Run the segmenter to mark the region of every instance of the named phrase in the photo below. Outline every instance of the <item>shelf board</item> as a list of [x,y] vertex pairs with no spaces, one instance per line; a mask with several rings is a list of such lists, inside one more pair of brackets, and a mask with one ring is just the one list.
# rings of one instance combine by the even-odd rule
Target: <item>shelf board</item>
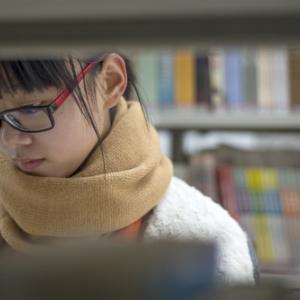
[[283,114],[275,113],[254,113],[238,112],[220,112],[216,113],[210,112],[204,112],[203,110],[195,109],[153,109],[148,111],[151,122],[158,128],[175,129],[181,130],[179,129],[216,130],[231,130],[244,131],[248,130],[265,131],[300,131],[300,112]]
[[300,274],[279,274],[263,273],[259,276],[261,276],[261,280],[265,282],[278,283],[285,286],[286,287],[294,289],[300,290]]
[[23,0],[21,10],[14,9],[20,5],[16,0],[6,0],[1,2],[0,19],[0,56],[12,56],[61,55],[69,52],[75,55],[83,55],[122,48],[139,47],[191,46],[220,45],[235,43],[261,43],[266,44],[287,43],[295,45],[300,42],[300,2],[296,0],[284,0],[279,1],[269,0],[262,1],[258,0],[222,0],[199,1],[191,0],[155,0],[151,1],[129,0],[107,0],[103,1],[91,0],[80,1],[76,0],[54,0],[46,2],[37,0]]
[[255,0],[250,1],[244,0],[225,0],[221,1],[217,0],[202,1],[188,0],[154,0],[150,1],[134,0],[105,0],[101,1],[95,0],[87,0],[83,1],[75,0],[54,0],[47,2],[42,2],[39,0],[22,0],[22,10],[15,9],[19,4],[19,0],[3,0],[0,12],[0,19],[9,21],[14,20],[60,20],[93,19],[97,18],[102,19],[140,18],[171,17],[187,17],[200,16],[204,17],[211,16],[238,16],[259,15],[263,14],[268,15],[279,15],[294,14],[300,11],[300,4],[298,0],[263,0],[265,1]]

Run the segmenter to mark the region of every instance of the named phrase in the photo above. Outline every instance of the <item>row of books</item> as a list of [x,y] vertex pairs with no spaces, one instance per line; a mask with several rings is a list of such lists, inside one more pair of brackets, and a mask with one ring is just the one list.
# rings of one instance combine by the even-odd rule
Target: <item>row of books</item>
[[231,214],[238,218],[240,214],[254,213],[261,214],[275,214],[283,215],[287,217],[300,217],[300,169],[285,169],[249,167],[238,167],[227,165],[223,165],[218,168],[218,172],[221,196],[223,205],[228,208]]
[[273,271],[293,273],[299,272],[298,268],[299,264],[300,255],[299,251],[300,247],[299,236],[300,224],[300,220],[295,218],[283,218],[279,216],[272,215],[250,214],[244,214],[240,217],[239,222],[242,227],[255,242],[257,256],[261,264],[262,271]]
[[206,109],[223,110],[240,110],[287,111],[300,107],[300,90],[299,86],[300,76],[300,51],[283,47],[275,47],[269,48],[263,47],[249,48],[235,48],[213,49],[205,51],[197,51],[189,49],[165,50],[145,50],[130,54],[136,70],[139,88],[144,99],[155,107],[198,107]]
[[[265,165],[263,157],[272,156],[272,151],[262,151],[252,150],[252,156],[246,151],[225,147],[222,149],[207,151],[192,155],[190,159],[189,182],[203,192],[223,205],[228,211],[241,225],[255,243],[257,254],[263,270],[272,270],[285,269],[290,266],[300,265],[300,240],[298,236],[300,229],[300,163],[299,159],[294,163],[299,154],[296,150],[292,153],[283,151],[275,153],[273,159],[265,160]],[[260,158],[255,165],[253,157]]]

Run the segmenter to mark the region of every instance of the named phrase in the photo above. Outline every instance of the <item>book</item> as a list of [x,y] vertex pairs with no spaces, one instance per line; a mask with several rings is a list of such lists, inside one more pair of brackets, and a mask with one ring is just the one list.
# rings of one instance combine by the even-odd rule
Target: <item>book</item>
[[157,107],[159,100],[159,53],[154,50],[150,50],[144,51],[139,52],[136,56],[136,61],[137,83],[141,93],[142,98],[146,100],[150,107]]
[[224,60],[224,51],[221,49],[216,49],[209,52],[208,56],[209,68],[209,74],[210,78],[209,81],[210,85],[211,101],[213,109],[217,111],[221,111],[224,110],[225,84]]
[[290,249],[290,258],[291,262],[295,264],[299,264],[300,258],[300,241],[299,237],[300,227],[300,219],[298,218],[286,218],[285,221],[286,236],[288,240],[288,242]]
[[[296,270],[300,260],[300,243],[297,236],[300,231],[300,172],[299,151],[293,150],[272,151],[267,149],[257,150],[243,150],[220,146],[210,151],[210,160],[214,161],[217,188],[219,192],[219,201],[240,224],[254,242],[262,270],[272,270],[276,272],[285,272],[289,270]],[[198,160],[207,151],[202,151],[197,154]]]
[[211,88],[210,79],[209,58],[207,53],[198,52],[196,55],[196,101],[198,106],[202,108],[211,108],[211,93],[210,86]]
[[240,214],[238,207],[237,202],[235,191],[234,178],[233,171],[233,167],[229,165],[224,164],[224,165],[219,166],[217,170],[218,175],[219,191],[222,205],[225,207],[230,214],[232,216],[236,219],[239,220]]
[[243,48],[241,51],[241,71],[243,75],[242,78],[242,85],[243,85],[242,89],[244,92],[244,98],[243,105],[244,103],[243,109],[251,110],[251,111],[255,110],[257,101],[257,65],[256,48]]
[[227,49],[225,52],[225,97],[226,107],[230,110],[239,110],[243,107],[243,103],[245,98],[243,87],[243,77],[241,61],[241,52],[239,48],[233,49]]
[[257,252],[258,258],[262,261],[266,263],[271,263],[273,260],[273,252],[271,239],[269,222],[267,216],[262,214],[254,214],[253,217],[253,221],[255,234],[257,245]]
[[269,224],[270,228],[271,238],[273,257],[273,262],[276,264],[288,264],[290,261],[290,249],[286,233],[285,226],[285,222],[284,220],[281,216],[271,215],[269,217]]
[[175,99],[177,107],[190,107],[195,104],[196,92],[196,66],[195,62],[196,58],[195,53],[191,50],[186,49],[184,50],[179,50],[175,52]]
[[271,54],[271,79],[272,83],[271,88],[271,93],[273,105],[273,110],[276,112],[288,112],[290,105],[290,90],[289,85],[290,77],[289,79],[288,56],[288,51],[286,47],[277,47],[272,49]]
[[272,108],[272,59],[271,53],[272,53],[270,48],[261,47],[257,49],[257,106],[258,110],[263,111],[270,111]]
[[172,51],[170,50],[165,50],[161,52],[159,62],[159,102],[160,106],[164,108],[166,107],[170,107],[174,105],[174,56]]
[[190,157],[189,166],[189,178],[188,180],[191,185],[197,188],[204,194],[208,196],[215,201],[219,203],[219,198],[217,184],[216,179],[217,181],[216,174],[216,163],[215,156],[208,151],[199,155],[195,154]]
[[300,107],[300,88],[299,84],[300,80],[300,51],[297,49],[290,49],[289,54],[289,69],[290,87],[291,107],[293,109],[299,109]]

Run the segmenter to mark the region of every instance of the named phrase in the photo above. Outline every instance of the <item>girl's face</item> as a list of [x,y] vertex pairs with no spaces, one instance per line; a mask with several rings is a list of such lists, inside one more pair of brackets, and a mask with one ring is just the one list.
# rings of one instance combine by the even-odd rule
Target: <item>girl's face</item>
[[[57,109],[53,115],[55,122],[54,128],[48,131],[36,133],[29,133],[21,132],[13,128],[3,121],[0,130],[0,146],[2,151],[12,160],[16,167],[25,172],[33,175],[57,177],[68,177],[76,171],[88,155],[98,141],[95,131],[82,114],[73,96],[71,94],[64,103]],[[93,113],[100,135],[104,136],[109,129],[110,125],[109,114],[109,108],[115,106],[123,94],[127,84],[126,70],[123,59],[116,55],[108,57],[103,65],[101,76],[102,77],[98,79],[104,81],[99,85],[104,87],[101,93],[96,93],[96,104],[93,108]],[[19,92],[13,95],[5,94],[0,101],[0,112],[8,109],[20,107],[25,105],[36,104],[46,105],[52,102],[60,91],[55,88],[49,88],[43,92],[25,93]],[[109,76],[104,75],[109,71]]]
[[[71,94],[64,104],[54,113],[55,127],[48,131],[37,133],[27,133],[21,132],[13,128],[5,122],[2,122],[2,127],[0,131],[1,137],[0,139],[1,147],[8,156],[15,164],[21,170],[35,175],[61,177],[67,176],[73,173],[80,165],[96,143],[97,139],[95,132],[87,122],[81,113],[74,99]],[[38,92],[27,94],[23,93],[19,93],[13,97],[6,94],[0,102],[0,111],[7,109],[14,108],[28,104],[49,104],[55,98],[59,91],[53,87],[44,92]]]

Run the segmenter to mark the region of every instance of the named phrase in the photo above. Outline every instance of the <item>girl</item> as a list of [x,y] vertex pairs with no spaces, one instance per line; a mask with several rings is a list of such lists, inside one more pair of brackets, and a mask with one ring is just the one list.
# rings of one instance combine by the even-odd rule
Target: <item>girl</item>
[[245,234],[234,220],[217,204],[180,180],[172,176],[172,165],[168,158],[161,152],[156,131],[147,121],[141,103],[129,100],[132,87],[135,87],[134,77],[128,61],[116,54],[109,54],[98,59],[84,62],[71,57],[65,59],[0,61],[0,141],[2,152],[0,164],[1,175],[0,180],[0,229],[3,248],[12,248],[18,251],[25,251],[60,238],[82,237],[87,235],[106,236],[123,236],[148,240],[161,238],[211,240],[218,245],[218,274],[221,280],[231,283],[252,282],[254,269]]

